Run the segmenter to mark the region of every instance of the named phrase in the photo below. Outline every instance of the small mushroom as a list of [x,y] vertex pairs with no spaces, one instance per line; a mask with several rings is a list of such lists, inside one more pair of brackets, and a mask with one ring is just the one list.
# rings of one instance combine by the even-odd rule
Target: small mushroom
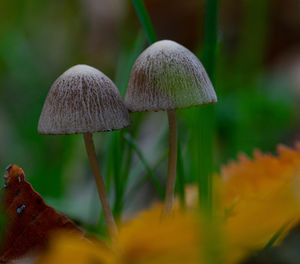
[[110,131],[123,128],[130,125],[129,114],[117,88],[109,78],[97,69],[86,65],[77,65],[72,67],[61,75],[54,83],[51,88],[45,101],[38,125],[38,132],[42,134],[50,134],[54,135],[61,134],[83,133],[85,144],[90,164],[96,183],[104,214],[110,235],[113,239],[117,233],[117,228],[109,204],[104,183],[97,160],[94,144],[91,133],[103,131]]
[[130,112],[151,111],[167,111],[168,115],[169,129],[169,147],[168,174],[166,188],[166,195],[163,213],[166,214],[172,211],[174,196],[174,190],[176,178],[177,154],[177,138],[176,109],[186,108],[194,106],[216,103],[217,97],[211,82],[203,66],[197,57],[187,49],[181,45],[173,41],[167,40],[162,40],[153,44],[144,51],[137,59],[133,66],[130,76],[129,82],[125,99],[125,103]]

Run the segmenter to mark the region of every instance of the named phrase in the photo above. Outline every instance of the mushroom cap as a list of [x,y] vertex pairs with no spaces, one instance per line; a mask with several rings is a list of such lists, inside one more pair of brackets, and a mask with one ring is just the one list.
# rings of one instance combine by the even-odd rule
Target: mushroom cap
[[98,70],[92,67],[85,65],[77,65],[72,67],[62,74],[53,84],[46,98],[39,121],[38,128],[38,132],[42,134],[62,134],[85,133],[91,133],[99,131],[109,131],[124,128],[130,124],[129,114],[127,109],[116,86],[108,77]]
[[217,97],[211,82],[202,64],[196,56],[190,51],[181,45],[173,41],[167,40],[163,40],[155,43],[150,46],[139,56],[134,64],[131,72],[125,99],[125,103],[130,112],[170,110],[174,109],[185,108],[198,105],[209,104],[217,102]]

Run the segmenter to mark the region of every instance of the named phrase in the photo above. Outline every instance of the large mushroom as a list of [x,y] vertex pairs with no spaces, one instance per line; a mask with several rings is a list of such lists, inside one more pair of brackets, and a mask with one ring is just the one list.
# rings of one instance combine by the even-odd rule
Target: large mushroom
[[211,82],[203,66],[197,57],[187,49],[181,45],[173,41],[167,40],[162,40],[153,44],[144,51],[137,59],[133,66],[130,76],[129,82],[125,99],[125,103],[130,112],[153,111],[167,111],[169,126],[169,149],[168,174],[166,188],[166,195],[163,213],[166,214],[172,211],[173,206],[177,159],[177,138],[176,109],[186,108],[199,105],[210,104],[217,102],[217,98]]
[[84,137],[85,144],[90,164],[96,183],[105,218],[111,238],[114,238],[117,233],[117,228],[109,204],[103,179],[99,168],[94,145],[91,133],[103,131],[110,131],[124,128],[130,124],[129,115],[128,111],[125,106],[118,89],[108,77],[98,70],[92,67],[85,65],[77,65],[72,67],[62,74],[54,83],[51,88],[45,101],[38,125],[38,132],[42,134],[53,134],[51,135],[82,133]]

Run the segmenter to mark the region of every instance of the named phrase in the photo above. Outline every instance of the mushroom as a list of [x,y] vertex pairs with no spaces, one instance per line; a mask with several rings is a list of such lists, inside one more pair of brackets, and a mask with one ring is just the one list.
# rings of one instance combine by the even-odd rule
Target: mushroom
[[217,97],[211,82],[203,66],[197,57],[190,51],[181,45],[173,41],[167,40],[162,40],[153,44],[144,51],[137,59],[134,64],[131,72],[125,99],[125,103],[130,112],[153,111],[167,111],[169,127],[169,146],[168,169],[165,202],[163,210],[163,214],[167,214],[172,211],[173,205],[176,176],[177,156],[177,138],[176,109],[180,109],[200,105],[211,104],[217,102]]
[[103,131],[110,131],[124,128],[130,124],[129,115],[118,89],[108,77],[98,70],[92,67],[85,65],[77,65],[72,67],[65,72],[55,81],[50,90],[45,101],[38,125],[38,132],[42,134],[53,134],[51,135],[82,133],[84,137],[85,145],[91,167],[96,183],[105,218],[110,235],[114,239],[117,233],[117,228],[109,204],[103,179],[98,164],[93,140],[92,133]]

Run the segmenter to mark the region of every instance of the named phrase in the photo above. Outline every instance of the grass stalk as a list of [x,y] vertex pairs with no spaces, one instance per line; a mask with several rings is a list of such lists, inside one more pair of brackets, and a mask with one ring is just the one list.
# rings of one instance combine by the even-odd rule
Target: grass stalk
[[132,0],[132,2],[136,10],[138,16],[143,28],[146,35],[147,39],[150,44],[152,44],[157,41],[157,38],[154,29],[147,11],[145,6],[143,2],[143,0]]
[[[136,193],[145,185],[147,181],[151,180],[152,182],[152,178],[149,176],[151,175],[146,168],[147,173],[141,179],[137,180],[135,184],[128,193],[125,200],[128,203],[132,201],[136,196]],[[162,154],[158,159],[152,166],[152,171],[155,171],[166,159],[168,155],[168,153],[166,152]],[[154,186],[157,193],[160,199],[163,200],[164,198],[164,191],[161,185],[160,184],[158,189],[156,186]]]
[[164,192],[162,187],[160,183],[156,177],[154,175],[153,171],[150,166],[146,160],[146,159],[142,152],[138,147],[134,140],[131,136],[130,134],[126,134],[125,133],[124,138],[129,144],[135,152],[140,160],[144,166],[147,172],[147,176],[152,182],[160,197],[163,198],[164,196]]
[[185,177],[184,166],[183,155],[180,141],[178,136],[178,151],[177,158],[178,156],[177,171],[177,176],[176,189],[179,197],[181,208],[185,208]]
[[121,173],[121,166],[124,156],[121,149],[120,144],[121,144],[120,139],[120,131],[114,131],[112,137],[112,147],[113,151],[112,156],[112,168],[110,168],[113,172],[114,185],[115,199],[114,203],[113,212],[117,222],[120,220],[121,216],[122,208],[123,190],[124,186],[123,185],[123,181]]
[[[199,150],[199,177],[198,181],[199,187],[199,204],[201,209],[206,211],[210,216],[212,209],[213,174],[214,163],[213,150],[213,145],[215,137],[215,108],[213,105],[210,105],[199,108],[199,114],[198,123],[201,124],[200,135],[198,133],[199,143],[196,145]],[[219,0],[206,0],[205,38],[202,61],[213,84],[215,83],[215,67],[217,44],[218,20],[218,12]]]

